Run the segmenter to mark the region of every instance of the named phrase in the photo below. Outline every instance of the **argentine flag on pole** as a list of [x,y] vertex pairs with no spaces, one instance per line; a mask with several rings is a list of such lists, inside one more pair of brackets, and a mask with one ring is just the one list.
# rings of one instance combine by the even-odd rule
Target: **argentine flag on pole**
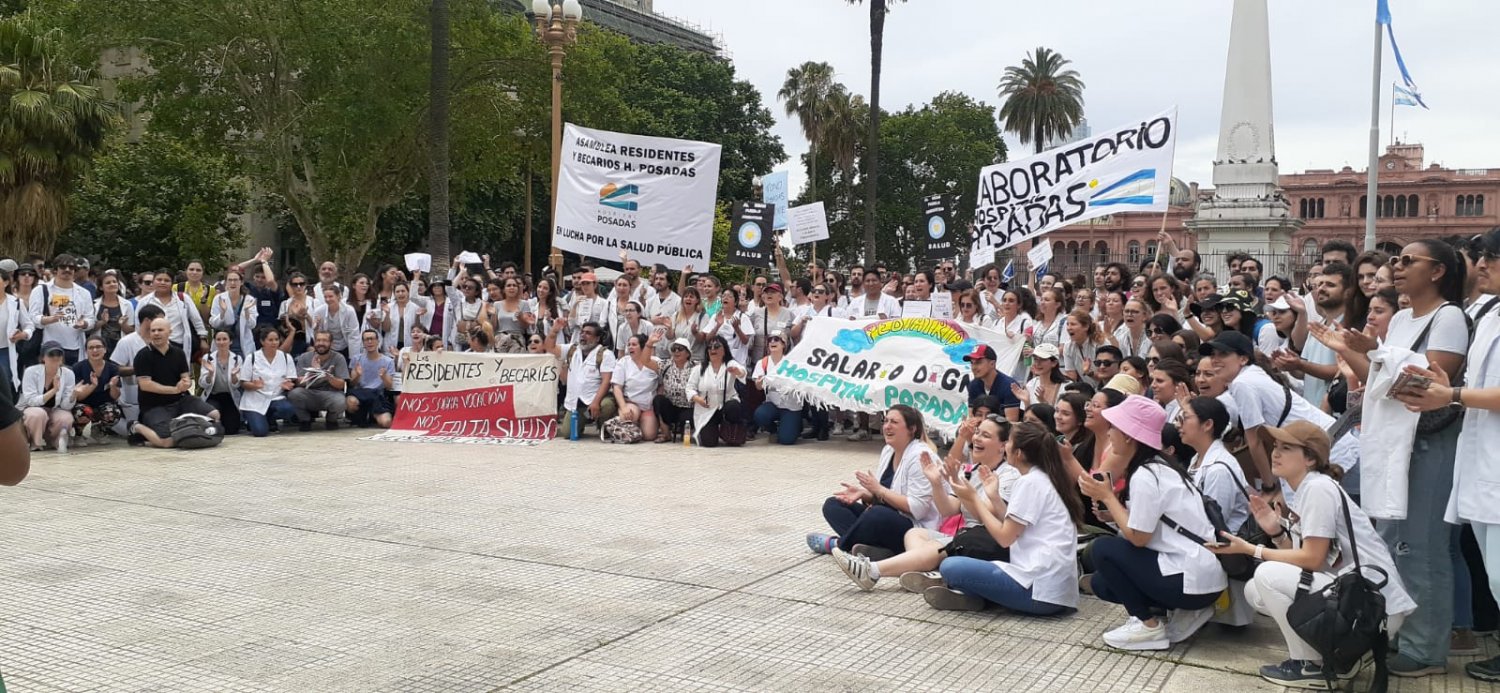
[[[1392,22],[1388,0],[1378,0],[1377,21],[1381,24],[1385,25],[1395,59],[1402,77],[1403,86],[1397,86],[1396,99],[1395,103],[1399,105],[1413,105],[1428,109],[1421,96],[1419,88],[1411,77],[1394,36]],[[1403,102],[1403,97],[1410,100]]]
[[1002,272],[1001,281],[1007,284],[1013,280],[1015,276],[1014,260],[1010,260],[1004,268]]
[[1394,105],[1407,106],[1419,106],[1419,97],[1415,92],[1400,85],[1393,83],[1393,101]]

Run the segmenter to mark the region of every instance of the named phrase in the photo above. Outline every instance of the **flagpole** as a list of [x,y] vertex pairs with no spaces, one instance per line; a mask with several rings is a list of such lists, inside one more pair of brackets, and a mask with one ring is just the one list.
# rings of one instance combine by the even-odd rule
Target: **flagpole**
[[1365,252],[1376,248],[1376,224],[1379,205],[1377,194],[1378,190],[1379,138],[1380,129],[1379,120],[1381,65],[1383,52],[1382,27],[1378,3],[1375,23],[1372,70],[1372,89],[1371,122],[1369,138],[1369,155],[1364,240],[1363,244]]
[[1394,132],[1394,116],[1396,104],[1396,86],[1393,80],[1392,84],[1391,109],[1391,114],[1389,122],[1391,123],[1392,132],[1391,139],[1391,144],[1395,145]]

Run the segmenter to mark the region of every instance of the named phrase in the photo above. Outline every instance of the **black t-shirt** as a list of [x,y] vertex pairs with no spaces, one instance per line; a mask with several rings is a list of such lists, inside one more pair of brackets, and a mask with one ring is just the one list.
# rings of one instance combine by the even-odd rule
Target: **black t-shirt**
[[[170,387],[176,385],[184,374],[189,372],[188,362],[185,354],[181,348],[170,344],[164,354],[155,347],[150,345],[140,350],[133,362],[134,372],[137,377],[149,377],[154,383]],[[175,404],[184,394],[178,393],[167,395],[149,392],[143,388],[139,390],[138,401],[142,410]]]
[[245,292],[256,300],[257,310],[256,326],[278,324],[280,305],[287,297],[286,293],[277,288],[265,288],[247,283],[245,287]]
[[15,405],[14,395],[9,382],[5,382],[0,388],[0,429],[5,429],[19,421],[22,415],[20,411]]
[[[105,360],[103,369],[99,377],[99,381],[94,390],[89,396],[79,401],[79,403],[96,407],[112,401],[108,385],[111,380],[118,375],[118,366],[111,361]],[[86,384],[93,375],[92,365],[85,359],[79,361],[72,369],[75,376],[75,380],[78,385]]]

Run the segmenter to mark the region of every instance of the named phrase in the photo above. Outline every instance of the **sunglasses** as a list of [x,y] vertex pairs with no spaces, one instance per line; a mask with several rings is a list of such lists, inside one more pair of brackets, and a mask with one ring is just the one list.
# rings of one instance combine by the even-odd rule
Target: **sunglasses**
[[307,285],[306,282],[292,282],[290,285],[294,287],[304,287]]
[[1388,263],[1390,267],[1408,267],[1418,261],[1426,261],[1436,263],[1440,262],[1437,259],[1426,256],[1407,254],[1390,257]]
[[1093,363],[1096,367],[1105,368],[1118,365],[1121,362],[1107,359],[1096,359]]
[[1159,357],[1149,357],[1146,359],[1148,366],[1156,366],[1160,361]]
[[960,308],[977,308],[976,304],[969,302],[964,302],[960,304]]
[[543,340],[537,339],[533,339],[528,341],[531,346],[539,346],[543,344]]

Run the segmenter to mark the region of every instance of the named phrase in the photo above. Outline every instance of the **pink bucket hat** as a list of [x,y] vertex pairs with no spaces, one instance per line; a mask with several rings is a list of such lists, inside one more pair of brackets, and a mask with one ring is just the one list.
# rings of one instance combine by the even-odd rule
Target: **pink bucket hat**
[[1162,447],[1162,431],[1166,421],[1165,411],[1159,404],[1148,398],[1138,395],[1130,395],[1119,405],[1105,409],[1101,413],[1105,420],[1130,438],[1146,446],[1159,451]]

